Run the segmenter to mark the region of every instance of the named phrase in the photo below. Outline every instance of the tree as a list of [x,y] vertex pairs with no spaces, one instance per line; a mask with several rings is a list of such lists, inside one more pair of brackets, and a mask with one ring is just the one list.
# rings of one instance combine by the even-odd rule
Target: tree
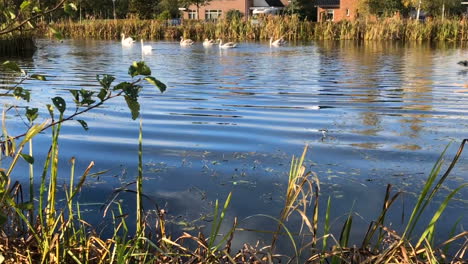
[[197,10],[197,19],[200,19],[199,10],[201,6],[205,6],[209,4],[212,0],[181,0],[183,5],[187,6],[194,5],[196,6]]
[[423,0],[422,3],[422,8],[430,14],[436,16],[440,16],[444,17],[446,13],[447,14],[460,13],[462,12],[462,8],[461,1],[459,0]]
[[290,2],[290,4],[286,7],[286,11],[287,13],[298,14],[302,19],[316,20],[317,12],[317,10],[315,6],[315,1],[305,0],[294,0]]
[[391,16],[396,12],[401,12],[405,13],[406,9],[404,3],[400,0],[388,0],[384,1],[378,0],[360,0],[359,3],[359,9],[360,13],[364,14],[381,15]]
[[147,19],[153,18],[156,12],[158,4],[159,1],[155,0],[130,0],[129,5],[129,12],[137,16],[138,18]]
[[175,18],[179,17],[179,11],[178,9],[179,5],[179,1],[177,0],[161,0],[158,5],[158,13],[161,14],[165,12],[166,11],[169,13],[171,18]]

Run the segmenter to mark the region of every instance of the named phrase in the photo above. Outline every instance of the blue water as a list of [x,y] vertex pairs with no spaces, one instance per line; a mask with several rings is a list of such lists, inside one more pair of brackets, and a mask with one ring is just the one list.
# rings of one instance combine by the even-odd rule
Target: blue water
[[[53,96],[62,96],[67,102],[69,115],[75,110],[69,89],[99,90],[96,74],[113,74],[118,82],[131,80],[126,71],[133,61],[144,59],[151,68],[154,76],[168,85],[164,94],[147,84],[140,98],[143,128],[144,192],[162,208],[166,208],[174,232],[180,229],[181,222],[210,226],[202,217],[212,212],[214,199],[224,200],[229,192],[234,192],[228,218],[237,216],[241,219],[258,213],[278,216],[284,201],[285,185],[292,155],[300,155],[305,145],[310,147],[306,161],[306,168],[316,173],[320,184],[322,214],[328,197],[332,198],[333,229],[338,230],[345,214],[356,211],[356,233],[360,233],[379,214],[387,183],[406,193],[389,216],[389,224],[397,230],[401,224],[401,211],[405,211],[407,218],[414,199],[436,160],[448,144],[447,160],[451,159],[462,139],[468,137],[468,70],[456,64],[460,59],[468,59],[468,48],[450,44],[405,44],[394,42],[319,42],[291,44],[280,48],[270,48],[264,43],[242,43],[234,50],[204,49],[200,43],[184,49],[175,42],[147,42],[154,47],[153,54],[142,56],[139,45],[124,49],[118,41],[66,40],[62,43],[41,39],[33,59],[15,59],[19,64],[31,73],[46,74],[48,82],[28,81],[22,86],[32,91],[31,105],[41,108],[41,120],[48,118],[44,106]],[[124,101],[117,98],[104,106],[81,116],[91,128],[85,132],[76,121],[65,123],[60,139],[60,183],[67,185],[70,167],[68,160],[75,156],[77,160],[77,172],[82,173],[91,160],[95,162],[94,172],[109,170],[89,180],[80,200],[94,216],[102,214],[100,207],[110,196],[113,190],[135,180],[137,174],[139,121],[133,121]],[[447,210],[439,230],[446,231],[460,214],[466,218],[468,191],[463,189]],[[468,180],[468,154],[464,153],[444,188],[444,194]],[[34,139],[37,176],[41,170],[44,157],[50,143],[50,131]],[[245,228],[274,229],[273,221],[257,217],[242,222]],[[7,120],[7,129],[12,136],[25,130],[24,123],[10,111],[12,117]],[[14,178],[27,183],[27,168],[23,161]],[[133,196],[127,193],[120,197],[129,212],[133,210]],[[240,232],[238,240],[256,240],[258,233]],[[19,104],[11,97],[0,97],[2,104]],[[147,209],[155,209],[149,201]]]

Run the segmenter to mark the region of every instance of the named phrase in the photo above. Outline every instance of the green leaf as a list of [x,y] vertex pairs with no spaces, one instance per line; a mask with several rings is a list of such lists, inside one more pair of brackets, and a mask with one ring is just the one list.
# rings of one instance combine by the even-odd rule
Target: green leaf
[[14,20],[15,18],[16,20],[16,16],[14,12],[10,11],[7,12],[10,17],[10,19]]
[[128,96],[134,100],[137,100],[139,95],[140,89],[141,91],[142,86],[136,85],[132,85],[131,87],[127,87],[124,91],[126,96]]
[[105,101],[104,100],[107,96],[109,92],[108,91],[107,89],[103,88],[102,88],[97,96],[101,101]]
[[44,123],[37,125],[32,126],[27,132],[25,136],[23,141],[19,144],[24,144],[29,141],[35,136],[42,131],[45,127],[47,123],[47,121],[44,122]]
[[26,114],[25,114],[29,122],[32,123],[38,116],[38,108],[34,108],[30,109],[28,106],[26,109]]
[[80,103],[83,105],[90,105],[94,103],[95,101],[96,100],[92,100],[92,96],[94,93],[94,92],[83,89],[79,91],[79,92],[82,98],[83,98]]
[[128,96],[124,96],[125,99],[130,110],[132,115],[132,119],[134,120],[137,118],[138,118],[140,111],[140,105],[137,100],[135,100],[132,98]]
[[54,29],[55,28],[49,27],[50,31],[54,37],[58,40],[62,40],[63,38],[63,36],[61,32]]
[[54,118],[54,107],[52,105],[48,104],[46,104],[46,107],[52,119]]
[[38,6],[34,6],[32,11],[35,13],[39,13],[42,12],[40,8]]
[[111,75],[104,74],[101,80],[100,75],[97,75],[97,79],[99,83],[100,83],[103,88],[108,89],[109,89],[112,83],[115,79],[115,77]]
[[8,61],[5,61],[2,65],[3,68],[16,72],[21,73],[25,72],[14,62]]
[[78,104],[80,102],[79,98],[80,100],[80,94],[78,90],[69,90],[70,92],[73,96],[74,102]]
[[[4,169],[0,168],[0,175],[2,180],[6,181],[8,180],[8,176],[6,174]],[[5,190],[0,189],[0,193],[1,193]]]
[[20,154],[23,159],[30,164],[34,164],[34,157],[31,156],[23,153]]
[[30,78],[42,81],[46,81],[46,77],[44,75],[34,74],[30,76]]
[[143,78],[151,84],[159,88],[160,91],[163,92],[166,90],[167,86],[163,83],[155,78],[151,76],[150,76]]
[[77,8],[75,4],[73,3],[65,3],[63,9],[64,7],[64,12],[70,15],[72,15],[76,10],[77,12]]
[[13,95],[16,97],[14,98],[26,100],[28,103],[30,100],[30,93],[29,91],[24,89],[21,87],[16,87],[13,93]]
[[114,90],[122,90],[126,91],[124,90],[128,89],[132,87],[132,84],[127,82],[122,82],[120,83],[114,87]]
[[24,10],[31,5],[31,2],[29,1],[23,1],[20,6],[20,10],[22,11]]
[[16,205],[17,208],[21,210],[31,210],[35,207],[33,207],[33,203],[31,202],[23,202],[25,203],[20,203]]
[[85,131],[89,130],[89,128],[87,124],[84,120],[77,120],[77,122],[79,122]]
[[151,71],[149,67],[142,61],[138,62],[133,62],[128,71],[129,75],[132,77],[134,77],[138,75],[142,75],[147,76],[151,75]]
[[66,109],[66,104],[65,100],[61,97],[55,97],[51,99],[53,100],[52,101],[55,106],[59,111],[59,112],[63,114]]

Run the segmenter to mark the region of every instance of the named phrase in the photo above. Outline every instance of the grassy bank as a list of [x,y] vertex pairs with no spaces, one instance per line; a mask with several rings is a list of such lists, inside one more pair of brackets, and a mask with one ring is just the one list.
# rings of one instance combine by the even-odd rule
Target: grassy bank
[[392,18],[373,20],[367,20],[318,23],[300,20],[295,16],[272,16],[261,18],[256,21],[249,20],[247,21],[235,19],[231,21],[221,20],[214,22],[185,21],[181,26],[171,26],[162,21],[156,20],[88,20],[81,23],[68,20],[56,23],[52,26],[63,33],[67,38],[119,39],[121,32],[139,38],[159,40],[164,39],[177,39],[182,36],[196,40],[202,40],[206,38],[220,38],[232,40],[267,40],[271,36],[277,38],[282,36],[291,41],[330,40],[392,40],[415,41],[468,41],[468,19],[447,19],[443,20],[433,19],[422,22]]

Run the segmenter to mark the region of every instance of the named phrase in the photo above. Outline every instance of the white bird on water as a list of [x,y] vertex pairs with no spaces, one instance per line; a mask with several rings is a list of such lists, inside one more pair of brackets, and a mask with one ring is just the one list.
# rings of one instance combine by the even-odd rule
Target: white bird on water
[[122,46],[130,46],[135,42],[131,37],[125,38],[125,34],[123,32],[121,35],[121,40]]
[[282,36],[280,39],[278,39],[273,41],[273,37],[271,37],[270,40],[270,47],[273,46],[277,47],[282,46],[283,46],[287,43],[286,42],[283,38]]
[[218,39],[219,43],[219,48],[222,49],[236,48],[237,47],[237,43],[232,42],[228,42],[223,44],[223,43],[221,39]]
[[152,53],[152,51],[153,49],[151,45],[144,45],[144,42],[142,38],[141,41],[141,49],[143,54],[148,54]]
[[182,36],[180,37],[181,41],[180,39],[180,45],[183,46],[189,46],[193,45],[194,41],[190,39],[184,39],[184,37]]
[[203,46],[206,47],[210,47],[216,44],[216,41],[215,41],[211,39],[205,39],[203,43]]

